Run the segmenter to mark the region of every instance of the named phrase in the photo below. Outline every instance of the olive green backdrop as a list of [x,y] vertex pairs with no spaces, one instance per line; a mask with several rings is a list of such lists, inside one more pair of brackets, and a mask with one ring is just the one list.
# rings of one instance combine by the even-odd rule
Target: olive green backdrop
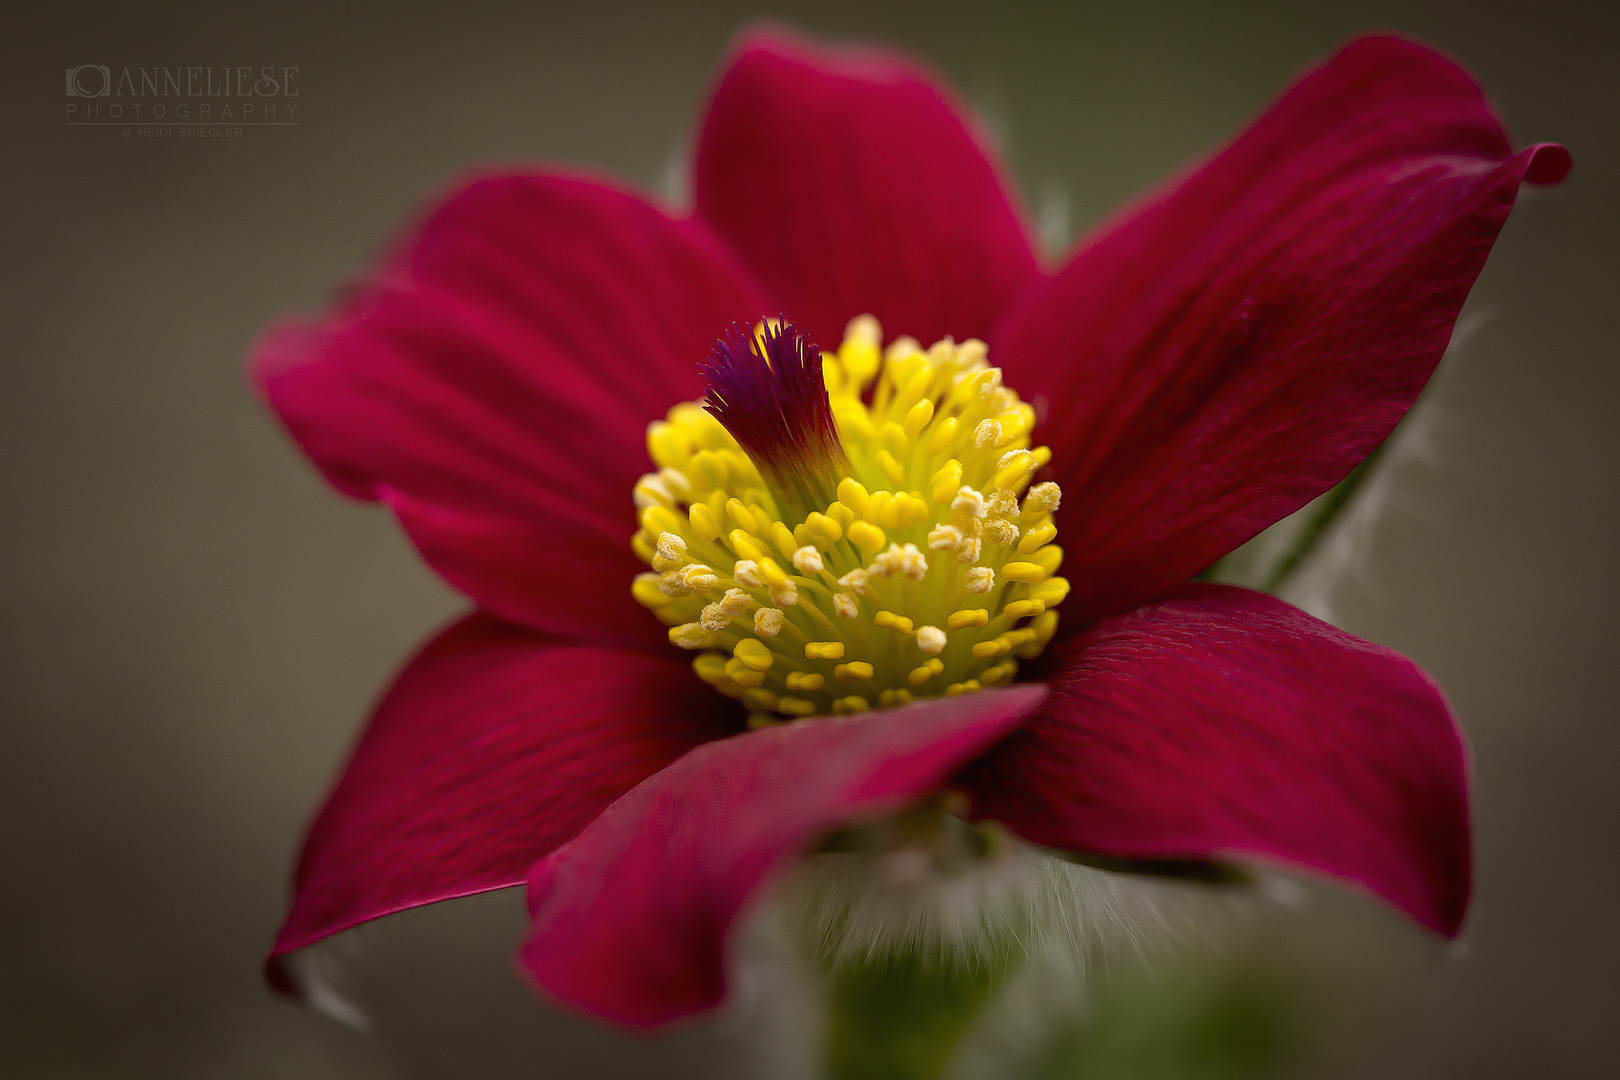
[[[520,900],[511,893],[408,915],[361,936],[353,968],[376,1025],[364,1036],[271,998],[256,971],[280,915],[298,835],[374,695],[409,651],[462,605],[423,568],[383,512],[338,501],[294,451],[243,385],[240,357],[255,331],[280,311],[318,306],[420,202],[477,162],[563,160],[657,188],[684,147],[714,65],[736,27],[763,10],[815,31],[904,43],[944,70],[990,121],[1050,234],[1083,226],[1239,127],[1297,71],[1358,29],[1395,27],[1452,52],[1482,78],[1518,141],[1564,140],[1577,164],[1563,190],[1526,195],[1469,303],[1491,316],[1438,386],[1437,466],[1404,472],[1363,574],[1335,596],[1344,626],[1416,657],[1445,685],[1473,739],[1480,889],[1461,958],[1367,901],[1322,888],[1279,946],[1325,972],[1327,1037],[1312,1076],[1592,1077],[1609,1074],[1620,1007],[1617,574],[1620,384],[1616,366],[1619,49],[1603,5],[1420,3],[1016,5],[813,3],[689,7],[434,4],[418,10],[301,3],[10,6],[1,18],[0,176],[0,916],[0,1075],[27,1077],[336,1078],[702,1076],[716,1039],[701,1027],[662,1043],[627,1043],[546,1011],[523,993],[506,959],[521,930]],[[300,124],[218,140],[124,137],[116,127],[65,127],[64,69],[78,65],[298,65]]]

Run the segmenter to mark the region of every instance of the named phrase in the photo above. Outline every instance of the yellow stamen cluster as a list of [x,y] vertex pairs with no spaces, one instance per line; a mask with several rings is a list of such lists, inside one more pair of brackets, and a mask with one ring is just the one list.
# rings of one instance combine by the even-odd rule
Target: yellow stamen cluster
[[1033,483],[1051,451],[1028,445],[1035,414],[987,363],[983,342],[942,340],[927,349],[901,336],[883,349],[877,320],[865,315],[852,321],[837,352],[822,353],[822,375],[848,466],[834,502],[797,520],[783,520],[778,500],[732,435],[698,403],[680,403],[648,428],[647,445],[658,471],[641,477],[634,490],[641,526],[631,544],[652,571],[637,576],[633,596],[667,624],[673,644],[700,652],[693,665],[700,678],[747,705],[757,723],[902,704],[916,697],[957,694],[1007,682],[1051,640],[1069,583],[1056,575],[1062,556],[1052,518],[1061,497],[1056,483]]

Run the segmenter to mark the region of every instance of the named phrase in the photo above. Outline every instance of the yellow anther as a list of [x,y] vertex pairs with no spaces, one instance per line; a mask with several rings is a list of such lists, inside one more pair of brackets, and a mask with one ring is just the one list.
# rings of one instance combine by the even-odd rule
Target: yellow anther
[[1001,424],[996,419],[985,419],[975,428],[974,439],[975,447],[981,449],[987,446],[995,448],[1003,445],[1003,432]]
[[703,564],[690,564],[674,572],[683,586],[693,592],[703,592],[718,584],[718,578],[711,568]]
[[1034,631],[1026,627],[1008,631],[998,636],[998,640],[1004,640],[1010,648],[1022,645],[1034,640],[1036,635]]
[[687,649],[698,649],[706,647],[712,638],[708,630],[698,623],[688,622],[670,628],[668,632],[669,641],[676,646]]
[[989,516],[999,518],[1012,518],[1017,516],[1019,511],[1017,497],[1013,492],[1005,490],[994,490],[986,497],[986,511]]
[[947,641],[946,632],[937,627],[929,625],[925,625],[917,628],[915,637],[918,646],[924,653],[937,654],[942,651]]
[[857,519],[855,512],[841,502],[835,501],[828,506],[826,515],[839,524],[842,529],[846,531],[851,523]]
[[908,438],[902,426],[894,421],[886,421],[879,430],[878,437],[879,446],[897,455],[903,453],[908,444]]
[[1053,512],[1059,508],[1061,497],[1061,489],[1057,483],[1048,481],[1033,486],[1025,496],[1024,507],[1026,511]]
[[710,603],[702,609],[699,621],[703,628],[710,631],[719,631],[727,627],[731,620],[731,614],[726,611],[720,603]]
[[1025,659],[1032,659],[1040,654],[1053,637],[1058,621],[1058,613],[1052,610],[1048,610],[1031,621],[1027,629],[1032,636],[1016,650],[1016,655]]
[[903,430],[907,437],[914,439],[932,421],[935,410],[933,402],[930,398],[924,398],[914,403],[908,410],[903,423]]
[[[884,351],[884,360],[887,365],[898,365],[904,361],[922,352],[920,343],[914,338],[908,335],[901,335],[893,340]],[[890,367],[891,372],[896,368]]]
[[934,669],[925,664],[912,669],[908,675],[908,680],[913,687],[920,687],[935,675]]
[[960,461],[951,458],[930,477],[930,493],[935,503],[946,504],[952,499],[961,486],[963,467]]
[[958,345],[955,352],[955,362],[962,367],[968,367],[979,363],[983,363],[988,353],[988,346],[982,340],[975,338],[969,338]]
[[951,504],[952,508],[962,513],[966,518],[979,519],[985,516],[985,501],[981,493],[967,485],[963,485],[959,489]]
[[857,619],[860,613],[858,599],[851,593],[843,592],[833,594],[833,601],[835,612],[842,619]]
[[868,572],[863,569],[856,569],[850,571],[838,579],[838,583],[858,596],[865,595],[868,585]]
[[754,709],[764,711],[777,709],[779,700],[777,694],[761,688],[747,689],[742,695],[742,699],[746,704]]
[[656,537],[665,532],[679,534],[684,523],[668,506],[654,504],[643,509],[640,516],[640,524],[651,536]]
[[936,455],[944,452],[953,442],[956,436],[959,421],[954,417],[947,417],[936,426],[934,433],[930,438],[928,445],[929,452]]
[[867,521],[862,520],[850,524],[846,529],[847,537],[857,548],[865,558],[870,558],[883,547],[886,537],[883,530]]
[[1042,613],[1045,609],[1044,601],[1037,599],[1025,599],[1007,603],[1003,609],[1003,614],[1013,618],[1020,618]]
[[842,526],[829,516],[820,512],[813,511],[808,516],[804,525],[817,540],[825,547],[830,546],[842,538],[843,532]]
[[838,350],[838,356],[853,385],[858,389],[865,386],[876,374],[882,360],[882,354],[880,350],[881,329],[871,316],[857,316],[848,326],[845,337]]
[[667,571],[677,568],[685,558],[687,545],[680,536],[672,532],[664,532],[659,534],[656,545],[654,558],[651,565],[657,571]]
[[874,668],[870,663],[863,661],[855,661],[849,663],[835,665],[834,672],[835,678],[843,682],[870,680],[874,674]]
[[986,659],[1004,655],[1011,650],[1011,644],[1000,637],[993,639],[976,643],[972,646],[971,653],[975,659]]
[[986,368],[964,379],[956,385],[949,396],[950,403],[959,406],[963,406],[999,388],[1000,378],[1000,370],[993,368]]
[[749,667],[739,658],[734,657],[727,661],[724,669],[725,675],[739,686],[745,688],[753,688],[761,686],[765,679],[765,674]]
[[823,561],[820,553],[814,546],[803,546],[791,551],[790,556],[794,566],[802,574],[809,576],[821,573],[823,566]]
[[781,521],[770,521],[765,530],[768,534],[772,542],[785,558],[790,558],[800,545],[795,539],[792,532]]
[[770,587],[779,587],[788,583],[787,575],[775,561],[767,557],[762,557],[758,561],[760,575]]
[[840,397],[829,400],[836,424],[841,436],[847,438],[851,437],[858,442],[870,442],[876,435],[867,410],[858,398]]
[[893,528],[893,525],[885,525],[884,520],[885,511],[890,507],[894,499],[893,492],[881,490],[870,495],[867,502],[865,512],[863,516],[867,522],[887,528]]
[[788,689],[794,691],[813,692],[821,689],[825,682],[825,677],[820,673],[789,672],[785,678],[785,684]]
[[631,543],[633,553],[643,562],[650,565],[656,554],[655,548],[652,540],[644,530],[639,530],[632,536]]
[[1029,595],[1031,599],[1040,599],[1047,608],[1055,607],[1065,599],[1071,586],[1065,577],[1054,576],[1046,579],[1031,589]]
[[724,506],[728,515],[739,527],[747,532],[756,534],[760,532],[764,524],[756,521],[753,515],[741,500],[736,498],[729,498]]
[[930,550],[946,550],[955,551],[960,547],[964,539],[960,529],[950,525],[941,525],[930,531],[927,535],[927,542]]
[[654,421],[648,425],[646,439],[649,458],[662,467],[684,468],[692,453],[693,443],[689,434],[680,426],[664,421]]
[[977,608],[975,609],[962,609],[951,613],[947,618],[947,627],[951,630],[958,630],[986,625],[989,619],[989,613],[987,609]]
[[899,485],[903,482],[905,475],[904,468],[888,449],[883,449],[878,451],[876,458],[879,467],[891,484]]
[[839,483],[837,492],[839,501],[856,515],[863,518],[867,516],[867,505],[869,498],[867,490],[864,486],[852,478],[846,477]]
[[725,490],[729,477],[725,459],[713,450],[702,450],[692,456],[686,468],[687,474],[696,491],[710,491]]
[[887,708],[909,703],[914,699],[914,695],[908,690],[904,688],[883,690],[879,696],[879,703],[881,707]]
[[670,571],[660,576],[658,580],[659,589],[668,597],[682,597],[690,595],[692,590],[685,585],[681,571]]
[[740,528],[734,528],[728,535],[728,541],[734,553],[741,559],[757,562],[764,557],[764,553],[749,534]]
[[816,710],[815,704],[809,700],[786,696],[778,698],[776,706],[777,711],[793,717],[800,718],[812,715]]
[[[634,503],[639,510],[655,504],[672,505],[676,498],[674,491],[662,475],[649,473],[642,476],[634,486],[632,494]],[[683,475],[673,470],[668,470],[674,475]]]
[[775,636],[779,633],[783,624],[784,614],[781,609],[769,607],[762,607],[755,612],[754,623],[755,632],[766,637]]
[[899,498],[904,504],[907,510],[903,524],[907,526],[921,524],[927,521],[930,514],[929,506],[922,496],[920,492],[909,492]]
[[1005,580],[1029,584],[1040,583],[1046,576],[1046,572],[1043,567],[1033,562],[1012,562],[1004,565],[1002,569],[1002,575]]
[[703,681],[713,684],[725,679],[725,666],[729,659],[723,654],[716,652],[706,652],[694,658],[692,665],[695,672]]
[[821,641],[819,642],[807,642],[804,648],[805,658],[813,660],[822,659],[837,660],[842,658],[845,653],[845,643],[841,641]]
[[904,634],[912,633],[913,620],[907,617],[898,615],[890,611],[880,610],[874,616],[873,622],[879,627],[893,629]]
[[1018,543],[1017,548],[1017,553],[1027,555],[1032,553],[1055,538],[1057,531],[1055,526],[1051,521],[1046,521],[1029,529]]
[[1000,488],[1011,488],[1022,480],[1038,466],[1035,457],[1029,450],[1014,450],[1005,455],[998,461],[996,474],[992,482],[993,486]]
[[903,546],[892,542],[887,550],[875,556],[868,570],[883,577],[890,577],[901,575],[911,580],[921,580],[926,574],[929,567],[926,559],[914,544],[908,543]]
[[1053,543],[1042,547],[1030,555],[1030,561],[1040,566],[1045,573],[1049,575],[1055,572],[1061,564],[1062,558],[1062,549]]
[[946,696],[955,696],[980,690],[982,686],[977,679],[970,679],[963,682],[950,684],[944,692]]
[[833,713],[847,715],[870,710],[870,705],[866,699],[859,695],[850,695],[833,701]]
[[643,573],[637,575],[632,584],[632,594],[634,599],[645,607],[657,609],[667,604],[670,598],[658,587],[659,575],[654,573]]
[[1013,545],[1019,540],[1020,534],[1017,525],[1010,521],[997,518],[990,518],[984,525],[984,538],[986,542],[1004,545]]
[[770,587],[770,593],[773,603],[784,608],[797,605],[800,598],[795,584],[791,582],[786,582],[780,585],[774,585]]
[[987,594],[993,589],[995,581],[995,571],[988,567],[974,567],[966,572],[964,579],[964,587],[967,592],[978,594]]
[[769,670],[773,664],[774,656],[770,649],[756,638],[743,638],[733,648],[733,655],[751,670],[761,672]]
[[708,506],[700,502],[695,502],[689,507],[688,516],[693,532],[705,542],[714,542],[721,533],[720,523]]
[[761,588],[764,584],[757,562],[751,559],[740,559],[734,564],[733,575],[739,584],[747,588]]

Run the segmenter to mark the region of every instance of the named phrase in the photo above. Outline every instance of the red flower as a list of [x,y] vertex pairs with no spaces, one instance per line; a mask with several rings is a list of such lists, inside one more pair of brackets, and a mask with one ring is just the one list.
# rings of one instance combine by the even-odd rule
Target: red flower
[[[1441,935],[1457,933],[1471,889],[1465,751],[1441,691],[1409,660],[1326,626],[1268,595],[1189,580],[1238,544],[1332,486],[1388,434],[1428,379],[1521,183],[1558,183],[1570,167],[1565,150],[1547,143],[1516,153],[1471,77],[1427,48],[1387,37],[1357,41],[1301,80],[1228,147],[1104,225],[1051,274],[1040,270],[1004,176],[931,76],[880,51],[821,52],[774,35],[743,42],[717,87],[696,151],[694,215],[680,218],[603,181],[549,172],[480,178],[455,193],[329,318],[279,327],[258,345],[253,376],[295,438],[341,492],[388,505],[431,565],[479,606],[411,661],[377,711],[307,840],[269,973],[286,989],[285,954],[368,918],[527,880],[534,926],[521,961],[541,987],[571,1004],[628,1025],[655,1025],[718,1003],[726,930],[765,876],[833,826],[901,806],[946,784],[969,794],[974,810],[1038,844],[1135,860],[1258,854],[1362,885]],[[1072,588],[1039,681],[746,732],[735,705],[699,681],[632,596],[632,487],[646,468],[646,423],[704,392],[698,365],[725,327],[780,311],[828,346],[860,312],[919,339],[982,337],[1010,383],[1041,404]]]

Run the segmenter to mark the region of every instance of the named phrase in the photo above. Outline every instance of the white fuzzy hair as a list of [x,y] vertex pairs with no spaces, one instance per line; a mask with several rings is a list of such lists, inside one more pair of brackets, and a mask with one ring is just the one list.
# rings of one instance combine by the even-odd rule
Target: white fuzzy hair
[[807,856],[775,883],[734,941],[728,1026],[743,1044],[742,1074],[798,1079],[819,1076],[829,969],[903,955],[950,967],[978,967],[999,972],[997,991],[964,1036],[948,1075],[963,1078],[1006,1075],[1012,1061],[1043,1046],[1055,1023],[1083,1013],[1090,975],[1116,961],[1138,963],[1185,952],[1274,898],[1276,890],[1216,886],[1094,869],[1008,837],[989,856],[944,870],[920,847]]

